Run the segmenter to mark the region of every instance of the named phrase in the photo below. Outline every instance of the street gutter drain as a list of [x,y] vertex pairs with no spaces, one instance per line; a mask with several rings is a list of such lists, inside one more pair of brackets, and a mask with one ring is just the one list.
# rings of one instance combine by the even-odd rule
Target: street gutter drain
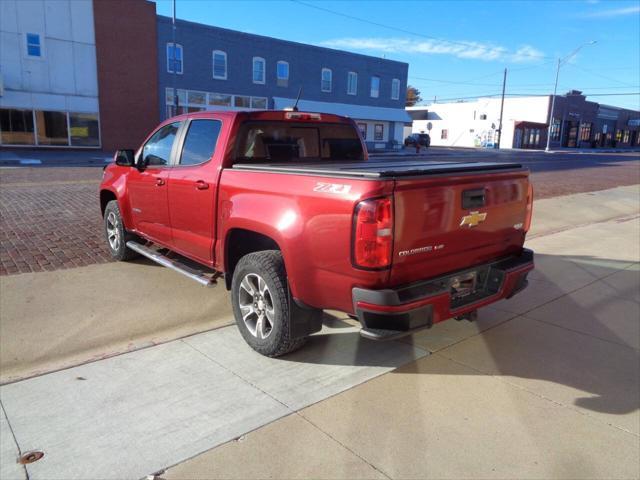
[[20,456],[18,460],[18,463],[23,464],[23,465],[33,463],[39,460],[44,457],[44,452],[38,451],[29,451]]

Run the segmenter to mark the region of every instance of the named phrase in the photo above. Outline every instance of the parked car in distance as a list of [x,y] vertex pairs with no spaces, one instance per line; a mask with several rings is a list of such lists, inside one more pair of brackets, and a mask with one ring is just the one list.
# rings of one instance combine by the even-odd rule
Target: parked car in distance
[[420,146],[425,148],[430,146],[430,136],[425,133],[414,133],[405,138],[404,143],[405,147],[420,145]]
[[[369,159],[361,134],[352,119],[329,114],[292,111],[208,111],[181,115],[162,122],[136,150],[119,150],[104,171],[99,193],[106,243],[114,260],[129,260],[141,254],[206,286],[214,286],[219,278],[230,292],[235,319],[243,338],[255,350],[267,356],[279,356],[299,348],[310,334],[321,330],[323,309],[339,310],[360,320],[362,337],[377,340],[393,339],[451,318],[474,320],[478,308],[515,295],[527,286],[527,274],[533,267],[533,252],[522,247],[531,222],[533,194],[527,169],[518,164],[481,162]],[[145,285],[139,284],[134,287],[139,294]]]

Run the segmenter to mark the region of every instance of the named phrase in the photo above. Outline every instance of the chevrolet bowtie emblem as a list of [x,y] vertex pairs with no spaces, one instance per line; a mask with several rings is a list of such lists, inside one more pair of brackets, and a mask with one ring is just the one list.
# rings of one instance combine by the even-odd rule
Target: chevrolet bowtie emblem
[[462,217],[460,224],[461,227],[466,225],[470,227],[476,226],[487,218],[487,213],[481,213],[477,211],[473,211],[475,212],[470,212],[470,214]]

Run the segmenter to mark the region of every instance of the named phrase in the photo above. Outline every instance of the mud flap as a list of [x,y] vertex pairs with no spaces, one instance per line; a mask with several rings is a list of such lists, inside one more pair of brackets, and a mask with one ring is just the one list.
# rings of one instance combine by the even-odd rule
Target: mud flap
[[289,308],[290,316],[289,318],[290,338],[303,338],[321,330],[322,326],[323,310],[307,306],[302,302],[295,299],[289,293]]

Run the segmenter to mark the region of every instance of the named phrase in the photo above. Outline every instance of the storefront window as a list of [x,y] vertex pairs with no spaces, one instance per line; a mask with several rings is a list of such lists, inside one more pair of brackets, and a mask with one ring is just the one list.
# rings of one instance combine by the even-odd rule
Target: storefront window
[[360,130],[361,134],[362,134],[362,138],[366,140],[367,138],[367,124],[365,123],[358,123],[357,125]]
[[70,135],[72,146],[90,146],[95,147],[100,145],[99,136],[99,124],[97,114],[77,113],[69,113]]
[[68,145],[67,116],[65,112],[49,111],[35,111],[36,118],[37,138],[39,145]]
[[0,143],[7,145],[34,145],[35,141],[33,117],[33,112],[30,110],[4,109],[0,109]]
[[622,140],[622,131],[617,129],[615,139],[618,143],[619,142]]
[[561,123],[560,119],[556,118],[554,118],[551,127],[551,140],[554,141],[559,141],[560,139]]
[[580,136],[580,140],[586,142],[590,141],[591,137],[592,124],[590,123],[584,123],[581,125]]
[[207,94],[204,92],[192,91],[188,91],[188,103],[191,105],[204,105],[206,102],[206,98]]
[[224,94],[210,93],[209,96],[209,105],[231,106],[232,96]]
[[629,130],[625,130],[624,132],[623,139],[623,143],[629,143],[630,137],[630,132]]
[[240,96],[236,95],[234,98],[234,105],[235,107],[246,108],[250,108],[250,103],[251,97],[245,96]]
[[258,97],[252,97],[251,102],[251,108],[258,109],[263,109],[263,110],[267,108],[267,100],[266,98]]
[[384,125],[382,124],[375,124],[374,127],[374,140],[377,141],[382,141],[384,137]]

